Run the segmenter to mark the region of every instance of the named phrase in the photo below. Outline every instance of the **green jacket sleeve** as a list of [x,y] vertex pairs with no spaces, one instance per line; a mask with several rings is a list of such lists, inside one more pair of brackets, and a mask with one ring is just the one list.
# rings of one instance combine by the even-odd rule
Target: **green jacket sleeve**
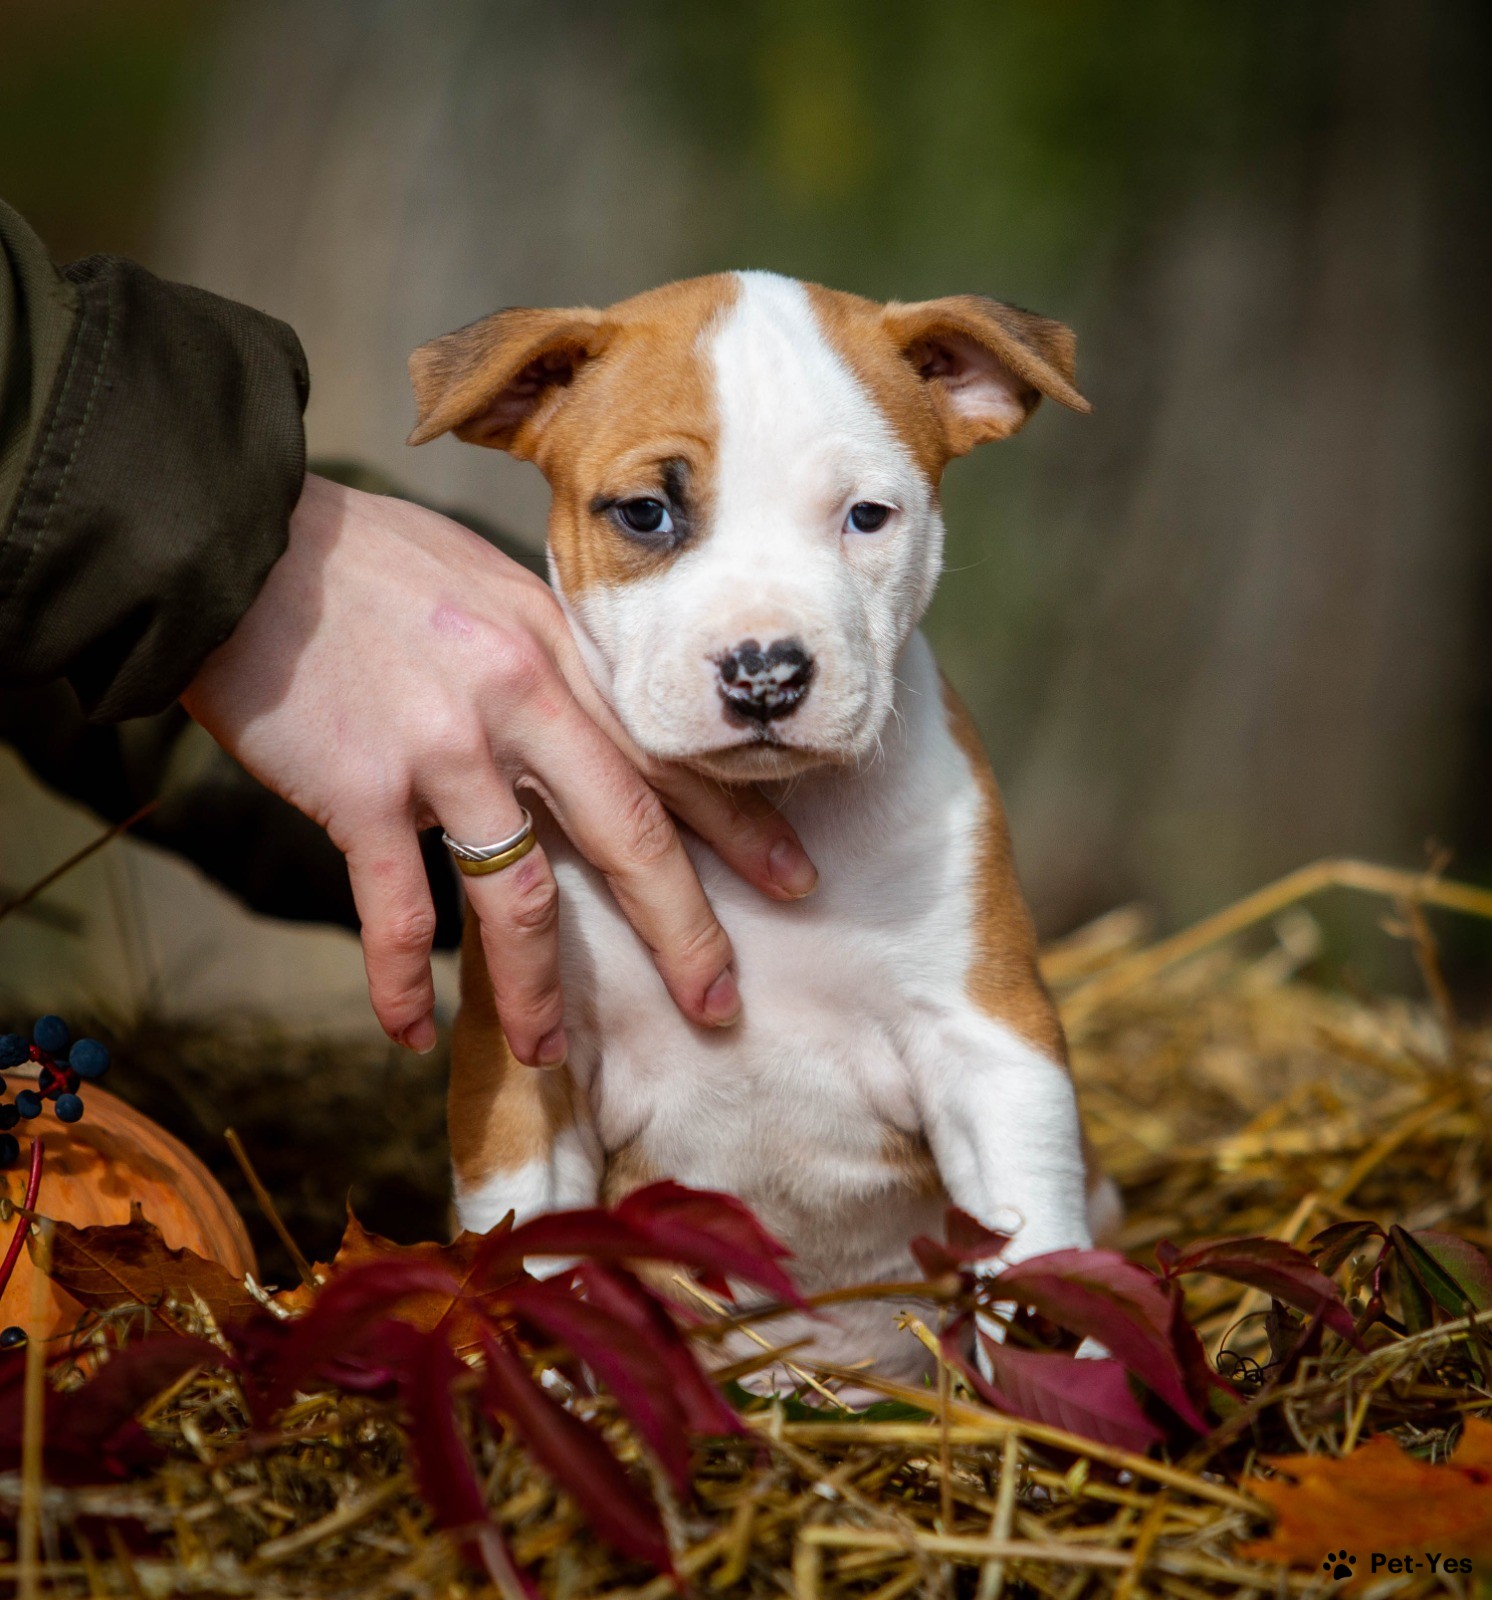
[[293,331],[270,317],[203,291],[163,281],[121,257],[94,256],[58,271],[19,215],[0,202],[0,685],[19,686],[68,679],[92,720],[108,721],[156,712],[176,699],[207,654],[230,634],[283,549],[305,468],[302,414],[309,387],[304,357]]

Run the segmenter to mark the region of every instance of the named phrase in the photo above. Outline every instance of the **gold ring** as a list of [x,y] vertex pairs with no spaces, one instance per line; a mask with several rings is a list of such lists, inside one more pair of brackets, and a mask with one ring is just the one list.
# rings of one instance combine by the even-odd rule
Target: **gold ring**
[[537,842],[531,814],[526,808],[522,810],[523,824],[512,836],[488,845],[469,845],[455,839],[448,833],[442,831],[442,841],[453,857],[460,872],[469,876],[483,876],[498,872],[514,864],[531,852]]

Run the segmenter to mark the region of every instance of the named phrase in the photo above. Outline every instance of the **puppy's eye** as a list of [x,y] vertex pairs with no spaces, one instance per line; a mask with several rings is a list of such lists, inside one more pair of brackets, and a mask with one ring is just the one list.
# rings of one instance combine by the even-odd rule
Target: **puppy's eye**
[[850,509],[847,520],[847,530],[858,533],[873,533],[883,528],[891,514],[892,508],[883,504],[868,501],[855,503]]
[[614,515],[625,531],[649,537],[667,536],[673,532],[673,519],[666,504],[657,498],[640,497],[623,501],[614,508]]

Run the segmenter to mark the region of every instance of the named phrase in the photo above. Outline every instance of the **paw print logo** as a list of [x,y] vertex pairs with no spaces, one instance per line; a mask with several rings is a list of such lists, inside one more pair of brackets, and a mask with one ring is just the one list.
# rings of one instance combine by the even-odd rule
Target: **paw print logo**
[[1332,1580],[1340,1580],[1350,1578],[1357,1560],[1356,1554],[1350,1554],[1344,1550],[1328,1553],[1322,1563],[1323,1571],[1327,1572]]

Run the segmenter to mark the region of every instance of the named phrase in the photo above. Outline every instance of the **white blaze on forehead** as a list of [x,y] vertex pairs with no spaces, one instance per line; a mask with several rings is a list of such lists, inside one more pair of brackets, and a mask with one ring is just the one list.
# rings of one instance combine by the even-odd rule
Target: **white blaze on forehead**
[[[932,592],[942,545],[935,489],[898,431],[821,322],[811,292],[796,281],[763,273],[741,273],[738,291],[701,333],[697,349],[712,391],[714,460],[702,464],[698,523],[680,550],[654,571],[621,584],[592,584],[575,600],[575,611],[604,661],[603,683],[637,743],[666,759],[690,759],[755,741],[723,709],[719,666],[725,653],[747,641],[793,641],[812,661],[812,690],[773,728],[778,743],[836,761],[857,760],[872,749],[891,706],[896,660]],[[858,499],[896,508],[884,535],[846,533],[845,516]]]
[[716,486],[717,515],[731,521],[737,513],[751,515],[762,537],[770,535],[770,511],[793,509],[800,518],[811,500],[819,499],[827,516],[842,495],[906,493],[921,475],[895,429],[828,338],[801,282],[765,272],[738,273],[741,292],[711,340],[718,427]]

